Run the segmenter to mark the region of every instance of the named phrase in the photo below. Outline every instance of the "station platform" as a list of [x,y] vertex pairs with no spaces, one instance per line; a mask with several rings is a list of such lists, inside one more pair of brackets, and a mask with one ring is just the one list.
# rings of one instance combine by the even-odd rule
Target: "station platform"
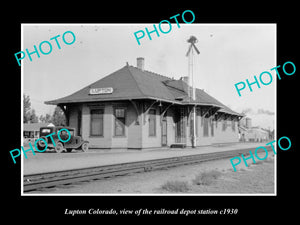
[[253,152],[257,146],[265,146],[266,142],[257,143],[239,142],[240,143],[220,144],[221,145],[206,146],[194,148],[168,148],[170,147],[141,150],[131,150],[117,149],[107,150],[91,149],[86,152],[56,153],[49,152],[43,153],[36,153],[34,156],[31,152],[27,152],[27,160],[22,154],[22,163],[23,175],[42,173],[82,168],[92,167],[96,166],[109,165],[132,162],[165,158],[184,156],[198,154],[204,154],[208,153],[226,151],[246,149],[253,148]]

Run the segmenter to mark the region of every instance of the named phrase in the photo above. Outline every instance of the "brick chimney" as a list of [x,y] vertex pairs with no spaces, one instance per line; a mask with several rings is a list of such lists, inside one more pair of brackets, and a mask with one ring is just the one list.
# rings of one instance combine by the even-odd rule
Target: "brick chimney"
[[142,57],[138,57],[137,60],[137,68],[141,69],[143,72],[144,68],[144,58]]
[[181,76],[181,80],[183,80],[188,86],[189,84],[189,77],[187,76],[183,76],[182,78]]

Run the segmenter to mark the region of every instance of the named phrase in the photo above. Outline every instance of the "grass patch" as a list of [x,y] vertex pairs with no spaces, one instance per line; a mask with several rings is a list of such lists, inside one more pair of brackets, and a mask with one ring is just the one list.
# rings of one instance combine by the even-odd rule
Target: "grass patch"
[[168,181],[160,187],[162,188],[160,189],[170,192],[187,192],[189,190],[189,186],[187,182],[185,181]]
[[222,173],[221,172],[216,170],[211,170],[213,171],[203,172],[199,174],[198,174],[192,182],[197,185],[209,185],[213,183],[217,178],[221,176]]

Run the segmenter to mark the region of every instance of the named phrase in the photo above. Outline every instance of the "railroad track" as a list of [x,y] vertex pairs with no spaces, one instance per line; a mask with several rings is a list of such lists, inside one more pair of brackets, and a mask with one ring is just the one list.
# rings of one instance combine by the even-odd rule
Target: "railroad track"
[[[24,192],[28,192],[41,189],[76,183],[84,181],[96,180],[118,176],[149,171],[174,167],[184,165],[186,165],[220,159],[238,156],[242,154],[246,155],[251,150],[254,148],[247,148],[247,149],[227,151],[223,152],[218,152],[202,154],[197,154],[185,156],[167,158],[125,163],[110,165],[76,169],[43,173],[41,173],[26,175],[25,174],[23,178]],[[267,148],[269,152],[272,148],[268,146]]]

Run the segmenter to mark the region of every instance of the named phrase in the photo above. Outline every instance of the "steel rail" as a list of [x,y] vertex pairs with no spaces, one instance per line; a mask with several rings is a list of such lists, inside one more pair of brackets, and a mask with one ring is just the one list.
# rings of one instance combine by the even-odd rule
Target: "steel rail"
[[[161,169],[165,169],[178,166],[198,163],[206,161],[221,159],[238,156],[242,154],[246,155],[251,150],[254,148],[248,148],[246,149],[225,151],[221,152],[217,152],[201,154],[196,154],[190,155],[156,159],[116,164],[74,169],[51,172],[31,174],[23,177],[24,192],[28,192],[45,188],[54,187],[62,185],[71,184],[80,182],[85,181],[95,180],[130,174],[135,173],[144,172]],[[271,146],[266,147],[269,151],[272,149]]]

